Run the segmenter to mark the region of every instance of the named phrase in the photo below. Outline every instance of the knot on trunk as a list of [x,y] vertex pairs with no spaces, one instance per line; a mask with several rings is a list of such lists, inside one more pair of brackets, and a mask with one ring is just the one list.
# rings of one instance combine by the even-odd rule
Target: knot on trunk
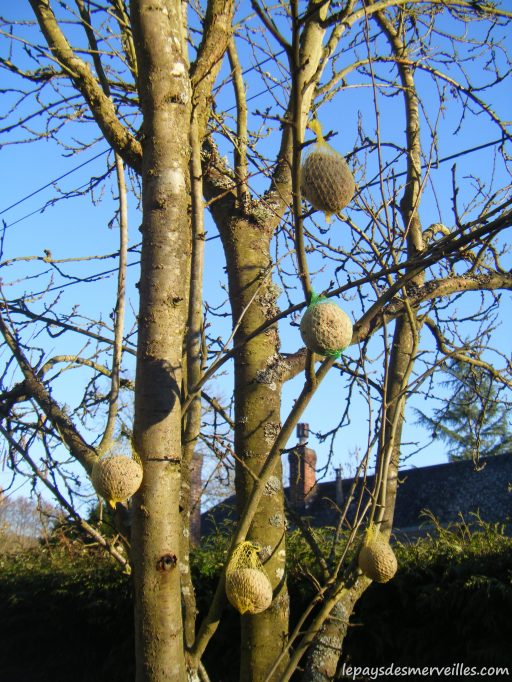
[[177,558],[175,554],[164,554],[158,559],[157,564],[157,570],[161,572],[166,572],[170,571],[176,567],[177,563]]

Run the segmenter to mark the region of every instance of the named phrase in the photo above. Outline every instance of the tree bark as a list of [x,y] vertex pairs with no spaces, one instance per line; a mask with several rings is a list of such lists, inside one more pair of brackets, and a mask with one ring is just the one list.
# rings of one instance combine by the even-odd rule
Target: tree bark
[[114,105],[94,75],[88,63],[76,55],[65,37],[50,6],[49,0],[30,0],[31,6],[52,54],[63,70],[70,78],[78,91],[82,94],[88,104],[98,126],[108,142],[120,155],[126,163],[139,173],[141,169],[141,149],[140,144],[120,121],[117,116]]
[[[401,437],[406,403],[406,393],[418,346],[419,325],[416,310],[408,299],[407,292],[404,287],[403,295],[405,311],[396,319],[383,396],[383,415],[377,459],[376,480],[380,481],[380,486],[376,491],[378,504],[375,517],[380,524],[380,531],[389,537],[392,529],[398,484]],[[424,247],[420,220],[418,212],[421,195],[421,155],[419,107],[415,86],[413,70],[409,64],[398,62],[400,80],[404,93],[407,146],[407,183],[400,203],[407,257],[409,261],[420,254]],[[356,603],[371,582],[357,580],[352,587],[342,593],[341,597],[322,626],[309,653],[302,682],[325,682],[334,678],[347,630],[348,622]],[[407,56],[407,49],[392,24],[383,13],[377,12],[376,19],[388,39],[395,56],[402,58]],[[411,284],[418,288],[423,285],[424,275],[421,271],[410,279]]]
[[[401,436],[404,417],[408,381],[412,370],[418,346],[418,338],[420,326],[415,308],[408,300],[408,293],[404,290],[405,312],[396,320],[389,365],[389,375],[386,390],[385,418],[383,424],[384,431],[379,456],[385,484],[380,497],[382,509],[378,517],[382,520],[381,531],[391,533],[397,491]],[[400,204],[400,211],[405,232],[408,261],[421,254],[424,248],[423,235],[418,211],[422,193],[421,170],[421,151],[419,105],[415,85],[413,67],[408,63],[399,60],[398,67],[401,84],[403,88],[406,120],[407,156],[407,182]],[[376,20],[386,36],[396,57],[403,59],[408,57],[407,47],[389,19],[382,12],[377,12],[375,16]],[[424,282],[424,271],[411,278],[411,286],[420,288]]]
[[142,162],[143,208],[138,350],[135,395],[134,445],[143,463],[144,475],[142,486],[135,498],[132,537],[132,555],[134,574],[136,651],[136,682],[165,682],[186,680],[181,606],[180,570],[181,529],[179,503],[180,498],[182,345],[187,314],[186,268],[189,261],[191,242],[189,211],[190,192],[189,169],[190,84],[187,59],[184,53],[182,5],[180,0],[134,0],[130,5],[139,72],[138,86],[144,121],[143,158]]
[[[270,449],[280,429],[281,391],[287,368],[286,362],[279,354],[280,345],[277,327],[272,326],[263,334],[243,344],[244,339],[276,314],[277,292],[270,277],[270,243],[281,216],[291,201],[291,176],[292,138],[290,126],[285,126],[277,165],[269,190],[258,204],[247,198],[247,206],[237,202],[237,192],[222,163],[218,165],[215,150],[209,148],[210,161],[205,186],[207,198],[211,199],[218,193],[224,198],[211,204],[211,209],[222,239],[226,258],[233,325],[239,325],[234,338],[235,344],[242,344],[234,357],[235,373],[235,434],[237,507],[240,514],[249,496],[255,479],[265,462]],[[240,678],[241,682],[264,680],[285,646],[288,634],[289,602],[285,578],[285,521],[281,466],[278,465],[266,489],[252,523],[247,539],[261,546],[260,554],[274,589],[274,597],[271,607],[261,614],[242,616],[241,633],[242,637]],[[322,41],[325,31],[320,22],[328,8],[323,4],[321,10],[311,15],[302,35],[300,56],[302,68],[298,70],[298,87],[303,88],[302,105],[294,123],[303,131],[314,93],[315,84],[321,75]],[[277,682],[287,662],[285,657],[272,678]]]
[[[264,334],[242,345],[235,357],[235,420],[236,486],[238,509],[240,513],[252,489],[254,476],[258,476],[281,426],[280,419],[281,387],[278,328],[272,327]],[[284,579],[285,567],[285,522],[281,467],[279,465],[258,508],[247,538],[261,546],[260,556],[274,589],[274,598],[271,607],[260,615],[242,615],[242,640],[240,681],[263,680],[283,647],[288,633],[288,595]],[[249,220],[236,217],[228,220],[226,228],[221,231],[227,259],[230,295],[234,324],[240,323],[234,339],[238,343],[275,313],[275,294],[270,275],[270,242],[273,232]]]
[[362,575],[351,588],[343,591],[339,599],[332,609],[328,619],[324,623],[308,654],[303,679],[309,682],[324,682],[335,678],[343,643],[348,631],[349,621],[356,603],[370,584],[369,580]]

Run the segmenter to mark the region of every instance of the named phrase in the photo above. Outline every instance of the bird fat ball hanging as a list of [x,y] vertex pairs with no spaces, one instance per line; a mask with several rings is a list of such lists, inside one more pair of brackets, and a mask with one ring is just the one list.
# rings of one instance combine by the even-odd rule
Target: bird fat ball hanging
[[383,537],[375,526],[371,524],[365,534],[365,538],[358,557],[358,564],[360,569],[367,577],[376,582],[381,583],[385,583],[392,579],[396,573],[397,569],[397,559],[388,541]]
[[301,168],[301,190],[303,197],[309,201],[315,209],[324,211],[329,221],[331,214],[336,214],[349,204],[355,193],[355,182],[352,174],[345,159],[324,140],[320,123],[316,120],[309,122],[309,127],[315,132],[317,139],[316,143],[308,150],[303,158]]
[[91,478],[94,487],[97,493],[106,500],[114,509],[117,502],[123,502],[134,495],[140,486],[143,478],[143,472],[141,464],[136,460],[124,455],[105,455],[96,461],[93,467]]
[[324,297],[319,297],[313,293],[311,300],[300,322],[300,332],[304,343],[309,350],[323,356],[329,356],[337,358],[348,346],[352,340],[353,328],[350,318],[336,303]]
[[273,592],[271,583],[258,557],[256,546],[250,542],[243,542],[236,547],[229,562],[226,572],[225,588],[227,597],[231,604],[242,614],[246,613],[255,614],[260,613],[268,608],[272,601]]

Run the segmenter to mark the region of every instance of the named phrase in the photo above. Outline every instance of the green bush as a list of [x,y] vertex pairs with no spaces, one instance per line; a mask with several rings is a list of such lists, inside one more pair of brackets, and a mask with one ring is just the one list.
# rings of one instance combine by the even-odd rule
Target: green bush
[[0,679],[21,682],[93,682],[119,682],[133,679],[133,651],[131,586],[130,579],[110,560],[98,552],[70,552],[61,548],[39,548],[8,558],[0,558],[0,598],[2,616],[0,620]]
[[398,543],[395,548],[400,568],[396,577],[387,585],[371,585],[357,606],[346,642],[346,660],[358,665],[383,665],[390,664],[414,666],[440,666],[460,662],[473,666],[512,665],[510,614],[512,610],[512,538],[506,535],[502,526],[486,524],[477,519],[472,529],[463,521],[446,530],[437,526],[435,534],[408,545]]
[[[462,523],[447,530],[438,527],[433,535],[409,544],[395,543],[400,570],[389,584],[371,586],[357,605],[344,650],[343,660],[355,665],[447,665],[458,661],[471,665],[512,665],[510,614],[512,610],[512,540],[501,527],[477,522],[473,529]],[[76,539],[69,546],[62,542],[0,559],[0,602],[3,608],[0,623],[0,679],[21,682],[127,682],[133,679],[133,651],[131,581],[112,560],[96,548],[85,550]],[[315,581],[321,578],[321,567],[308,545],[297,531],[290,534],[288,575],[292,625],[315,591]],[[203,541],[190,557],[200,618],[208,609],[230,538],[228,526]],[[228,604],[221,625],[206,651],[205,665],[213,682],[238,681],[239,615]],[[315,531],[317,543],[326,557],[330,555],[332,531]]]

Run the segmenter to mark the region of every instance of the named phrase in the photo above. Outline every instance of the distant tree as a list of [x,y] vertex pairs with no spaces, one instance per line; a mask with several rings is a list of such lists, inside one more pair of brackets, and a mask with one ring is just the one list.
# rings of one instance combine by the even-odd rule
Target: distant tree
[[491,374],[481,367],[458,360],[450,361],[446,371],[449,378],[441,384],[451,390],[442,407],[435,409],[431,417],[420,410],[416,410],[419,417],[418,422],[430,431],[433,438],[440,438],[448,445],[447,454],[451,461],[470,459],[478,460],[481,454],[488,456],[503,454],[512,451],[512,432],[507,407],[499,399],[499,389]]
[[35,500],[25,497],[12,497],[6,494],[0,488],[0,554],[14,552],[33,545],[42,537],[47,536],[56,511],[54,507],[40,500]]

